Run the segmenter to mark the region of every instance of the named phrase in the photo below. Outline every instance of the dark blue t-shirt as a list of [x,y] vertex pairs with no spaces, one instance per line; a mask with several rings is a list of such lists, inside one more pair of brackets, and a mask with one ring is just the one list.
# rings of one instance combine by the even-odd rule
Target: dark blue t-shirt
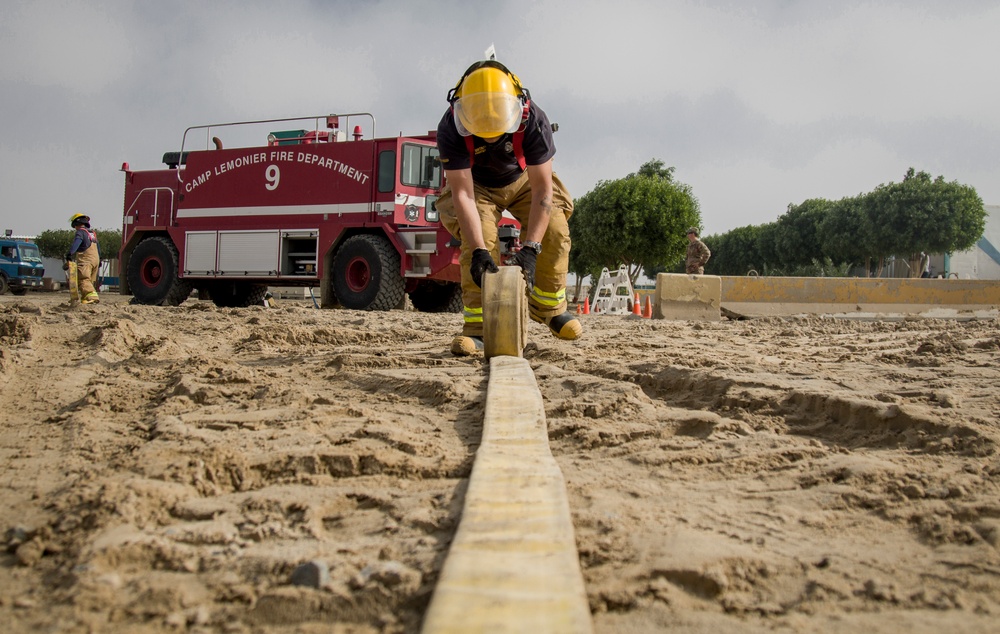
[[[474,136],[475,160],[471,162],[473,182],[488,187],[503,187],[516,181],[523,174],[513,150],[513,133],[506,133],[493,143],[488,143],[481,138]],[[526,165],[540,165],[551,159],[556,152],[550,123],[545,112],[532,101],[529,106],[529,115],[523,135],[522,148]],[[437,144],[443,169],[448,171],[470,168],[470,157],[465,138],[458,133],[454,121],[453,111],[450,107],[441,120],[437,130]]]
[[72,254],[82,252],[90,247],[93,241],[93,237],[90,231],[84,227],[78,227],[74,236],[74,239],[71,245],[69,253]]

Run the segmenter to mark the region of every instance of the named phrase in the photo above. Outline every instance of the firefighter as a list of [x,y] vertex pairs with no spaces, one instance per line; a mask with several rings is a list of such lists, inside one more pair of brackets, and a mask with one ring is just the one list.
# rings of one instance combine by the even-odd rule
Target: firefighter
[[94,304],[99,302],[99,297],[95,287],[98,277],[98,272],[100,261],[96,232],[91,229],[89,216],[77,212],[71,218],[71,225],[76,231],[74,239],[66,256],[67,261],[76,259],[78,286],[82,304]]
[[460,257],[464,311],[463,332],[452,341],[451,352],[462,357],[482,348],[483,320],[481,290],[483,273],[496,271],[499,254],[497,225],[505,209],[521,223],[522,246],[514,260],[522,269],[528,289],[529,316],[535,321],[546,324],[555,337],[573,341],[582,335],[581,322],[567,311],[565,285],[571,243],[567,221],[573,210],[572,198],[551,168],[555,150],[551,125],[544,111],[531,100],[528,90],[521,86],[519,78],[498,62],[491,60],[474,63],[448,95],[449,106],[437,128],[437,143],[447,183],[436,204],[442,223],[461,243]]

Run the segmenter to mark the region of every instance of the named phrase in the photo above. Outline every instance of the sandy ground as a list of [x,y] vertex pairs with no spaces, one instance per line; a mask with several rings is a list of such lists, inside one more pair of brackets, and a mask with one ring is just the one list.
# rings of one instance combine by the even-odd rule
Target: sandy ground
[[[305,302],[282,301],[277,308],[222,309],[193,299],[176,308],[134,306],[107,292],[99,306],[69,308],[66,293],[0,296],[0,503],[6,547],[0,560],[0,621],[5,632],[417,632],[457,524],[481,429],[488,368],[481,356],[458,360],[446,352],[459,316],[315,310]],[[1000,612],[1000,324],[994,320],[900,320],[764,319],[699,323],[586,315],[584,339],[561,343],[532,323],[527,354],[545,401],[550,443],[567,483],[580,558],[596,632],[996,632]]]

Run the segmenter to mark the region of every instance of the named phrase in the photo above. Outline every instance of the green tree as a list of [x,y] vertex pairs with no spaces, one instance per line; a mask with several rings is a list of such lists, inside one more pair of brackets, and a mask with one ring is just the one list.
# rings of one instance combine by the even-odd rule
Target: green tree
[[760,228],[756,226],[746,226],[734,229],[724,234],[704,237],[704,241],[712,252],[712,257],[709,264],[712,274],[719,275],[745,275],[752,270],[760,271],[763,260],[757,247],[760,232]]
[[664,167],[665,163],[661,160],[657,159],[652,159],[641,166],[636,175],[663,179],[669,181],[673,181],[674,167]]
[[919,253],[947,253],[971,248],[983,234],[987,212],[974,188],[909,168],[901,183],[880,184],[874,191],[836,201],[809,199],[799,204],[790,204],[778,221],[754,227],[743,228],[705,240],[713,251],[712,272],[727,275],[743,274],[752,267],[766,275],[843,275],[851,266],[862,265],[877,274],[889,256],[909,258],[914,276],[918,273]]
[[575,275],[576,279],[575,289],[573,295],[578,301],[582,294],[582,287],[584,279],[589,276],[593,279],[592,287],[596,282],[600,276],[602,267],[587,258],[587,252],[579,247],[574,235],[576,224],[574,220],[576,213],[574,212],[569,221],[571,236],[573,239],[573,244],[569,256],[569,271]]
[[62,259],[70,247],[74,237],[75,231],[71,229],[61,229],[57,230],[47,230],[42,232],[36,236],[35,241],[43,257],[51,258]]
[[927,172],[917,172],[911,167],[905,174],[902,182],[883,184],[862,198],[866,228],[872,236],[870,248],[872,256],[907,255],[923,251],[929,253],[945,253],[969,249],[979,240],[985,228],[986,213],[983,203],[974,188],[954,182],[946,182],[942,176],[933,179]]
[[641,269],[650,270],[673,262],[684,254],[686,247],[685,228],[700,225],[700,214],[698,202],[688,185],[673,181],[673,167],[664,168],[662,161],[654,159],[644,164],[639,171],[617,180],[599,182],[596,187],[575,202],[575,210],[570,219],[573,248],[580,253],[571,256],[578,266],[591,271],[599,268],[614,270],[625,264],[634,283]]
[[760,258],[760,267],[757,271],[763,275],[783,275],[786,269],[782,264],[780,249],[778,244],[779,227],[777,221],[758,226],[755,244],[756,250]]
[[[43,257],[62,259],[68,251],[73,241],[76,231],[72,229],[45,230],[34,239]],[[99,248],[102,260],[117,259],[121,248],[122,238],[121,229],[95,229],[98,236]]]
[[871,238],[866,229],[865,219],[861,204],[860,197],[848,197],[831,203],[819,224],[816,233],[823,254],[835,265],[862,265],[871,252],[870,242]]
[[822,257],[820,243],[817,237],[817,228],[831,204],[828,200],[816,198],[807,200],[797,205],[789,204],[786,213],[778,218],[774,245],[777,256],[781,258],[780,265],[784,268],[809,265],[816,259]]
[[100,250],[102,259],[107,260],[117,260],[122,247],[122,233],[120,229],[96,229],[98,236]]

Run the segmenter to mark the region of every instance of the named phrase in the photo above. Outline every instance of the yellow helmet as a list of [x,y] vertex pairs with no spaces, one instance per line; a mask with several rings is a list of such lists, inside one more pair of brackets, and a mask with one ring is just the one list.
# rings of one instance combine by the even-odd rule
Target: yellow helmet
[[81,213],[77,213],[72,215],[70,221],[72,226],[76,226],[79,224],[84,224],[89,223],[90,219],[87,215]]
[[515,132],[521,124],[524,104],[523,100],[526,96],[518,78],[499,63],[490,61],[478,63],[463,78],[450,96],[454,110],[456,127],[462,136],[476,136],[488,138],[500,136],[505,133]]

